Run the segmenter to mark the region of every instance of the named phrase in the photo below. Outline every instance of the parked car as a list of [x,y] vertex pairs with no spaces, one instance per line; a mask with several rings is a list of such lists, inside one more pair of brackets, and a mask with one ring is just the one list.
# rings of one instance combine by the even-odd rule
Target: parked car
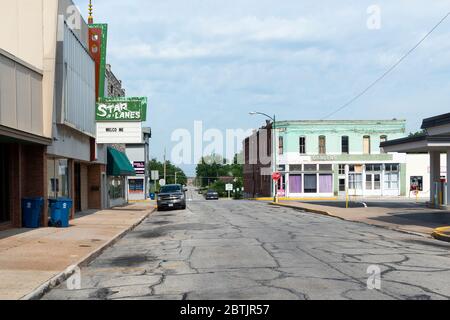
[[158,194],[157,201],[157,205],[158,211],[165,209],[179,209],[186,210],[186,191],[188,190],[181,185],[176,184],[163,186]]
[[213,190],[210,190],[205,193],[205,199],[208,200],[219,200],[219,196],[218,192],[217,192]]

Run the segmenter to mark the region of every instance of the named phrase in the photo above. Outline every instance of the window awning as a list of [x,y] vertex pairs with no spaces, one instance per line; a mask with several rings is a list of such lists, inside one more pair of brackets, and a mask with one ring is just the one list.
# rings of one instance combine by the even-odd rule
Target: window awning
[[113,148],[108,147],[107,168],[107,175],[112,176],[135,176],[136,173],[128,157],[124,153],[117,150]]

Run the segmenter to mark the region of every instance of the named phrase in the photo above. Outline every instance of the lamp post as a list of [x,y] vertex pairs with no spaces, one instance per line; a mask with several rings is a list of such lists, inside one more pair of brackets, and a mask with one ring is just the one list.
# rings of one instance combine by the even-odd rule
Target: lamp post
[[[265,113],[255,111],[255,112],[248,113],[252,116],[257,115],[261,115],[266,117],[271,120],[272,120],[273,124],[272,126],[273,130],[272,138],[273,142],[273,146],[274,162],[273,166],[272,173],[274,173],[278,172],[277,157],[277,152],[276,148],[277,144],[276,139],[276,114],[272,117]],[[277,203],[279,202],[278,195],[278,182],[274,182],[274,187],[273,185],[274,193],[274,202]]]

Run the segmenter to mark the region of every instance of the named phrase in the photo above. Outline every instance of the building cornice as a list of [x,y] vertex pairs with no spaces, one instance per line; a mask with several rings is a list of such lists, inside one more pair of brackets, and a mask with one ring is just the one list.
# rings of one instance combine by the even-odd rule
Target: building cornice
[[26,141],[32,143],[33,143],[44,145],[48,145],[47,146],[52,144],[52,139],[50,138],[45,137],[26,132],[22,131],[12,128],[0,125],[0,135],[8,137],[17,140]]
[[12,54],[0,48],[0,55],[2,55],[16,63],[17,63],[34,72],[39,74],[39,75],[43,76],[44,72],[40,69],[28,63]]

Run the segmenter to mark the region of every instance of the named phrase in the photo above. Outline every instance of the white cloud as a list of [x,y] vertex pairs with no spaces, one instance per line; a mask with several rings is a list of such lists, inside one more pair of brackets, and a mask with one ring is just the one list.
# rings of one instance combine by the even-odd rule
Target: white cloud
[[[363,89],[392,65],[405,53],[450,10],[450,0],[433,1],[425,0],[378,0],[382,13],[382,29],[375,31],[367,30],[367,6],[374,4],[372,0],[328,0],[318,1],[296,0],[231,0],[225,1],[205,0],[130,0],[125,2],[116,0],[95,0],[95,20],[109,22],[109,60],[118,76],[124,81],[130,95],[149,95],[151,123],[155,133],[153,141],[154,149],[159,155],[173,128],[188,127],[198,118],[218,128],[256,126],[255,119],[246,116],[247,111],[257,108],[270,113],[276,112],[281,119],[321,118],[345,102]],[[450,85],[450,62],[449,58],[450,18],[389,76],[366,95],[338,116],[356,119],[371,117],[384,118],[405,117],[410,121],[412,131],[423,115],[419,111],[425,108],[428,113],[445,111],[450,103],[448,92]],[[85,12],[87,0],[75,0]],[[170,117],[182,113],[184,117]]]

